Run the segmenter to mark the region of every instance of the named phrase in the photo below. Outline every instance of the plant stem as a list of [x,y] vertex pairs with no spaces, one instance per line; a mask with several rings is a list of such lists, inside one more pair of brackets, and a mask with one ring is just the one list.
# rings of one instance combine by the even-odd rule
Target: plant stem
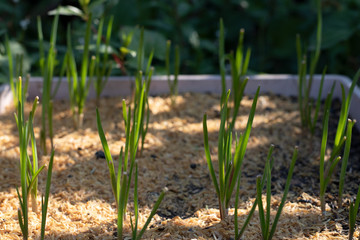
[[222,93],[221,94],[221,106],[224,104],[226,96],[226,90],[225,65],[225,48],[224,44],[225,39],[224,34],[224,29],[223,20],[221,17],[219,22],[220,24],[219,47],[219,66],[221,78]]
[[342,197],[344,184],[345,180],[346,170],[348,164],[348,160],[350,152],[351,145],[352,131],[353,125],[354,125],[356,121],[355,120],[353,121],[349,119],[348,122],[347,126],[346,141],[345,148],[342,160],[341,172],[340,177],[339,184],[338,203],[338,207],[341,207],[342,205]]
[[53,163],[55,150],[52,148],[49,164],[48,169],[47,179],[46,182],[45,195],[42,199],[41,210],[42,208],[42,213],[41,232],[41,239],[44,240],[45,236],[45,230],[47,214],[48,205],[50,190],[52,174]]
[[321,208],[321,212],[324,216],[325,211],[326,213],[325,205],[326,201],[325,203],[325,193],[320,193],[320,200]]

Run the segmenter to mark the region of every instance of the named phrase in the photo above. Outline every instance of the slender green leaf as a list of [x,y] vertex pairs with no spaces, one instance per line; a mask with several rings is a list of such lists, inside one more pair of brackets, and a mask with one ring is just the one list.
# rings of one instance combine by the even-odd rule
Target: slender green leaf
[[207,122],[206,124],[207,119],[207,115],[205,114],[204,113],[203,120],[203,126],[204,144],[206,158],[210,173],[211,178],[215,187],[216,192],[218,196],[220,196],[220,192],[219,187],[217,180],[212,162],[211,157],[208,141],[208,137]]
[[[247,124],[246,128],[241,141],[240,140],[239,148],[240,149],[235,152],[234,161],[234,176],[238,176],[241,168],[242,162],[244,158],[248,141],[249,139],[253,121],[255,114],[256,107],[259,94],[260,91],[260,87],[258,87],[256,93],[254,97]],[[236,181],[231,181],[228,189],[226,198],[228,202],[230,201],[230,197],[232,193],[235,186]]]
[[223,21],[221,17],[220,19],[220,23],[219,42],[219,66],[221,78],[222,93],[221,96],[221,106],[224,102],[226,97],[226,88],[225,69],[225,48],[224,43],[225,39],[224,34],[224,30]]
[[162,201],[165,196],[166,192],[168,191],[167,188],[164,188],[164,189],[161,193],[158,199],[155,203],[152,210],[143,227],[137,236],[137,240],[141,239],[141,238],[151,221],[151,220],[155,214],[160,205]]
[[105,156],[109,170],[109,171],[111,182],[112,189],[115,197],[118,195],[116,191],[116,182],[115,171],[113,161],[108,145],[102,126],[100,116],[98,109],[96,109],[96,113],[97,125],[99,135],[103,148],[105,155]]
[[349,119],[348,122],[346,136],[346,141],[344,153],[342,158],[342,162],[341,171],[339,182],[339,187],[338,202],[338,206],[341,207],[342,205],[342,198],[343,190],[345,179],[346,170],[349,156],[350,152],[351,144],[352,132],[352,128],[356,121],[353,121]]
[[259,216],[263,239],[267,240],[267,234],[265,229],[266,229],[265,217],[262,200],[262,195],[261,180],[261,176],[257,176],[256,181],[257,199]]
[[297,158],[298,154],[298,147],[295,147],[292,158],[286,182],[284,191],[283,196],[276,215],[274,220],[272,226],[271,230],[268,236],[268,239],[272,239],[273,236],[275,232],[277,225],[279,219],[283,208],[285,204],[286,198],[290,187],[290,183],[293,175],[293,172]]
[[47,177],[46,183],[44,201],[42,198],[42,213],[41,232],[41,239],[44,239],[45,235],[45,230],[47,214],[48,203],[49,199],[50,189],[51,184],[52,172],[54,157],[55,150],[53,149],[52,149],[49,163]]

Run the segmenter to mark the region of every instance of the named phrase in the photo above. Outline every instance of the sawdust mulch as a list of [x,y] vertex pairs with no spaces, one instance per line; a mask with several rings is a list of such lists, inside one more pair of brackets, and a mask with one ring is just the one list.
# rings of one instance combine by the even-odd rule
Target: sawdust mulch
[[[166,186],[169,190],[143,239],[230,239],[234,237],[233,216],[234,209],[230,208],[228,220],[220,221],[216,194],[209,175],[203,148],[202,119],[203,113],[207,113],[210,145],[214,160],[217,160],[217,135],[219,124],[219,96],[208,94],[197,94],[187,93],[176,98],[176,107],[172,109],[169,97],[149,97],[151,109],[151,120],[143,154],[139,159],[139,187],[140,225],[144,224],[162,188]],[[257,109],[242,171],[241,198],[238,217],[240,225],[244,222],[255,198],[255,180],[257,175],[262,174],[267,153],[270,144],[276,144],[276,149],[274,153],[275,163],[272,174],[272,195],[271,212],[274,217],[282,195],[294,146],[299,146],[299,158],[296,164],[290,190],[274,239],[346,239],[348,232],[348,211],[349,199],[355,196],[360,179],[359,154],[356,140],[349,164],[349,173],[346,180],[349,184],[345,190],[345,208],[336,209],[336,193],[338,177],[334,177],[327,199],[327,215],[322,218],[318,197],[319,188],[318,169],[321,138],[319,133],[313,137],[301,129],[296,99],[266,95],[259,98]],[[94,100],[87,103],[83,130],[74,131],[67,101],[58,101],[54,106],[55,145],[56,149],[46,231],[46,239],[114,239],[116,235],[116,209],[112,193],[105,159],[97,157],[95,153],[102,149],[96,126]],[[15,187],[20,185],[18,166],[19,162],[18,135],[11,109],[8,114],[1,116],[0,141],[0,239],[22,239],[17,217],[18,202]],[[125,142],[120,98],[101,99],[100,111],[103,125],[113,156],[118,156],[120,148]],[[257,210],[242,239],[261,239],[261,233]],[[245,96],[236,125],[236,131],[242,131],[245,127],[252,100]],[[30,235],[32,239],[38,238],[40,233],[41,213],[36,214],[30,211],[29,222]],[[129,215],[133,211],[130,203],[125,226],[128,237],[130,232]],[[40,176],[40,192],[43,192],[46,173]],[[36,124],[40,122],[41,106],[37,111]],[[49,156],[43,156],[40,164],[47,164]],[[40,135],[38,126],[35,134]],[[360,235],[357,229],[355,236]]]

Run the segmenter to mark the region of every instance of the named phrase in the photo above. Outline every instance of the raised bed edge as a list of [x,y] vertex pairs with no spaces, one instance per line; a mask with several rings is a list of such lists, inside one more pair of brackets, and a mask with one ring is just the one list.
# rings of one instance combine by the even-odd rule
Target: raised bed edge
[[[244,93],[250,95],[255,93],[257,87],[261,86],[261,93],[271,93],[286,96],[297,96],[297,75],[279,74],[261,74],[250,76]],[[178,87],[179,93],[188,92],[211,93],[221,93],[221,79],[219,75],[180,75]],[[134,77],[110,77],[102,94],[103,97],[126,96],[130,95]],[[334,98],[341,98],[341,91],[340,84],[341,82],[344,86],[347,93],[352,81],[346,76],[329,74],[325,76],[324,89],[323,87],[322,97],[325,98],[327,93],[329,92],[334,81],[337,82],[334,93]],[[168,94],[169,90],[167,80],[167,76],[153,76],[150,91],[150,95]],[[0,114],[4,113],[6,108],[12,104],[12,95],[9,85],[5,84],[0,86]],[[42,77],[31,77],[29,83],[28,98],[32,99],[36,96],[41,96],[42,82]],[[360,120],[360,90],[357,86],[354,91],[350,111],[352,118]],[[59,90],[55,99],[68,99],[68,85],[65,79],[60,84]],[[318,89],[321,77],[320,75],[315,75],[311,96],[316,97],[318,93]],[[94,98],[95,94],[94,90],[90,88],[89,98]],[[227,86],[230,87],[230,75],[227,78]],[[54,78],[54,86],[59,78]],[[360,123],[355,125],[360,131]]]

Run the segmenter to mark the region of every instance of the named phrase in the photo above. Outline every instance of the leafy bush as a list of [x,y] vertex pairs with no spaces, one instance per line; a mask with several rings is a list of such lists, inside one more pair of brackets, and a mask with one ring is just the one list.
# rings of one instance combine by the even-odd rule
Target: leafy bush
[[[127,42],[122,37],[124,32],[131,32],[137,26],[144,26],[146,30],[145,48],[149,42],[158,42],[159,48],[155,47],[154,62],[157,74],[166,74],[164,66],[166,46],[165,42],[167,38],[173,42],[173,46],[179,45],[181,50],[181,67],[180,72],[184,74],[218,73],[217,49],[218,45],[218,18],[223,17],[225,29],[225,52],[236,48],[239,29],[244,28],[246,32],[245,47],[249,46],[253,49],[251,62],[249,68],[253,72],[284,73],[296,73],[297,69],[295,46],[295,35],[299,33],[308,50],[314,49],[316,34],[316,6],[315,1],[305,0],[292,1],[288,0],[283,2],[259,0],[254,1],[244,0],[239,1],[231,0],[192,1],[182,0],[156,1],[157,0],[141,1],[129,0],[91,1],[86,6],[78,2],[69,0],[48,2],[43,0],[35,3],[21,1],[7,1],[0,3],[0,30],[0,38],[7,32],[10,39],[10,45],[23,50],[26,65],[31,66],[32,75],[41,75],[38,64],[36,18],[37,14],[42,16],[44,24],[44,36],[49,36],[52,16],[47,16],[48,12],[56,8],[60,3],[64,6],[72,5],[72,12],[68,8],[67,16],[61,16],[57,49],[61,60],[66,51],[66,25],[71,21],[73,28],[73,38],[80,45],[85,26],[84,16],[92,13],[95,20],[93,24],[97,29],[98,19],[104,15],[109,16],[114,14],[114,21],[113,32],[110,43],[113,53],[118,56],[120,62],[125,61],[125,69],[114,69],[113,74],[129,74],[136,71],[132,64],[136,62],[131,54],[124,56],[120,49]],[[358,38],[359,40],[360,1],[322,1],[323,15],[323,27],[322,52],[318,66],[328,65],[329,73],[352,75],[360,64]],[[6,77],[7,69],[6,64],[1,64],[0,73],[3,81],[7,81]],[[4,48],[3,43],[0,47],[0,63],[6,63]],[[129,47],[129,53],[138,49]],[[321,69],[316,69],[315,73],[319,73]],[[139,46],[136,42],[131,46]]]

